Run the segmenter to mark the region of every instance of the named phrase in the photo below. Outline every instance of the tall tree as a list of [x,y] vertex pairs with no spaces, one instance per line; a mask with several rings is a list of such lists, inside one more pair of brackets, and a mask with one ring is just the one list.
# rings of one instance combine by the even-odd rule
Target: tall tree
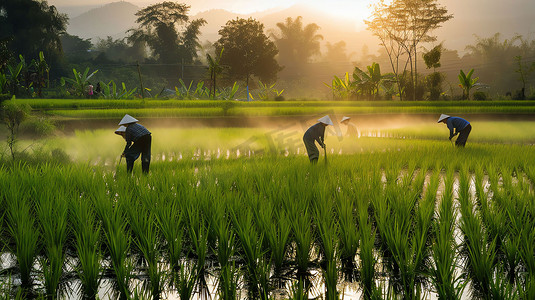
[[317,24],[313,23],[307,25],[303,27],[302,17],[298,16],[297,18],[293,19],[289,16],[284,23],[280,22],[275,25],[280,29],[280,34],[273,33],[271,34],[279,51],[278,60],[281,65],[288,69],[290,69],[299,74],[303,72],[307,63],[315,55],[320,55],[320,41],[323,40],[323,36],[317,33],[320,28]]
[[437,0],[393,0],[390,4],[386,4],[384,0],[380,0],[372,14],[372,20],[367,22],[368,28],[377,36],[382,36],[381,41],[384,47],[392,48],[392,44],[403,52],[408,55],[408,62],[411,71],[410,73],[413,92],[413,100],[415,100],[417,80],[417,59],[418,47],[420,43],[436,41],[436,36],[432,36],[431,32],[453,17],[445,7],[439,5]]
[[251,76],[255,76],[264,82],[273,82],[281,68],[275,59],[278,51],[274,43],[264,33],[264,25],[253,18],[245,19],[241,18],[237,18],[227,22],[225,26],[219,31],[220,38],[215,44],[217,54],[224,48],[225,49],[221,58],[221,64],[229,67],[229,74],[233,79],[244,80],[248,86]]
[[[61,55],[62,47],[60,39],[60,35],[65,32],[67,21],[67,16],[58,12],[54,6],[49,6],[46,0],[2,0],[0,3],[0,40],[6,45],[12,56],[16,57],[20,54],[29,59],[37,58],[42,50],[52,65],[55,65]],[[0,57],[0,61],[5,60]]]
[[[188,14],[190,6],[173,2],[167,1],[161,3],[155,4],[145,8],[137,12],[138,19],[136,21],[140,27],[131,31],[128,41],[132,43],[146,42],[159,62],[164,63],[179,63],[182,59],[189,64],[197,57],[196,52],[198,45],[198,41],[199,27],[207,23],[204,19],[200,19],[189,22]],[[179,27],[182,27],[183,32],[179,32]]]

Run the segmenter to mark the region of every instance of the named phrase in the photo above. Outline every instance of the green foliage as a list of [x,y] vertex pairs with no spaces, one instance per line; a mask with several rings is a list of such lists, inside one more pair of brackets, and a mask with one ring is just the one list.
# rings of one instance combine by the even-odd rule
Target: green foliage
[[425,79],[426,87],[429,93],[429,97],[428,100],[439,100],[441,95],[442,95],[442,84],[444,81],[444,76],[442,73],[438,72],[433,72],[425,77]]
[[323,84],[330,88],[332,93],[333,99],[338,99],[347,100],[350,96],[353,90],[352,83],[349,78],[349,73],[346,72],[342,79],[340,78],[335,75],[333,80],[332,81],[331,86],[326,83]]
[[88,75],[89,71],[89,67],[87,67],[83,73],[78,72],[74,67],[73,70],[74,78],[69,78],[61,77],[61,85],[64,86],[66,82],[70,83],[73,89],[73,93],[79,97],[84,98],[87,96],[87,91],[89,84],[89,79],[95,75],[99,71],[97,70]]
[[9,132],[7,139],[8,146],[13,160],[15,159],[15,145],[17,141],[17,137],[19,126],[29,115],[31,108],[27,103],[19,104],[14,100],[10,100],[12,101],[5,102],[2,107],[2,110],[0,110],[0,119],[1,123],[5,124]]
[[194,90],[192,89],[193,85],[193,80],[187,86],[182,79],[178,79],[182,87],[175,87],[175,90],[177,98],[182,100],[205,99],[209,98],[209,92],[205,86],[203,81],[198,82]]
[[[137,19],[136,21],[140,27],[129,31],[131,33],[127,40],[135,44],[140,43],[146,43],[151,49],[158,62],[165,63],[178,63],[182,57],[186,63],[192,63],[197,56],[196,50],[199,46],[198,39],[200,32],[199,28],[207,22],[203,19],[194,20],[190,22],[188,14],[190,6],[184,4],[168,1],[155,4],[142,9],[136,13]],[[177,26],[186,24],[186,28],[184,32],[178,33]]]
[[53,135],[56,129],[54,122],[50,119],[45,117],[32,117],[24,121],[20,126],[20,130],[21,134],[39,138],[46,137]]
[[487,93],[480,91],[475,91],[472,96],[473,100],[475,100],[479,101],[488,100],[488,96],[489,97]]
[[472,69],[467,73],[469,74],[465,74],[461,69],[458,76],[459,82],[459,86],[462,88],[463,92],[463,99],[468,100],[470,99],[470,91],[475,85],[479,79],[479,77],[473,78],[472,79],[473,72],[474,74],[474,69]]
[[434,69],[439,68],[441,65],[440,60],[442,53],[444,49],[442,43],[438,45],[437,45],[427,52],[423,54],[423,58],[426,65],[427,69],[433,68]]
[[360,68],[356,67],[353,73],[353,84],[357,90],[357,94],[360,94],[368,97],[372,100],[376,100],[379,95],[380,88],[382,84],[392,79],[392,76],[389,74],[382,75],[381,72],[380,67],[378,63],[373,62],[371,66],[367,66],[367,72],[362,71]]
[[211,83],[210,96],[211,99],[214,99],[216,95],[217,86],[216,82],[217,76],[223,72],[223,67],[220,62],[221,62],[221,58],[224,50],[222,47],[220,52],[218,56],[214,59],[210,54],[206,54],[206,56],[208,63]]
[[117,89],[117,86],[113,80],[107,84],[103,82],[100,82],[101,90],[101,96],[105,99],[132,99],[134,95],[134,94],[137,90],[137,88],[135,88],[128,90],[124,82],[123,81],[121,85],[122,89],[120,90]]
[[270,40],[264,33],[264,25],[252,18],[246,19],[238,18],[230,21],[219,31],[220,39],[215,43],[216,51],[220,53],[221,49],[225,49],[221,58],[221,64],[227,66],[229,74],[231,80],[244,80],[247,86],[252,75],[265,82],[273,82],[281,68],[275,59],[278,52],[275,43]]
[[279,91],[279,90],[275,88],[275,83],[271,84],[272,85],[265,84],[261,81],[258,82],[259,86],[258,97],[262,100],[271,100],[281,96],[281,95],[284,91],[284,89]]
[[55,6],[49,6],[48,1],[22,0],[4,0],[0,5],[0,11],[2,11],[2,17],[0,20],[0,36],[9,38],[10,40],[7,44],[7,48],[14,54],[20,54],[25,57],[38,57],[39,52],[42,50],[47,58],[54,63],[58,62],[61,55],[61,48],[60,35],[66,30],[68,18],[66,14],[62,14],[58,12]]

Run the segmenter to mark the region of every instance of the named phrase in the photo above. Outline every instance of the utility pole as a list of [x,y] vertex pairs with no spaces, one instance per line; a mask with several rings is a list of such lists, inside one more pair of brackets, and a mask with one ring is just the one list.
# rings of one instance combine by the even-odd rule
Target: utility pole
[[139,62],[137,60],[137,68],[139,76],[140,83],[141,89],[141,94],[143,100],[144,98],[144,91],[142,79],[140,68]]

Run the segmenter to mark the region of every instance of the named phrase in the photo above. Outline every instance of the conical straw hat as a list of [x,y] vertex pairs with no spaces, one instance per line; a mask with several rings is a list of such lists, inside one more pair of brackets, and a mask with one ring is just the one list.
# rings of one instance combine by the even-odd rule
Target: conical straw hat
[[119,123],[118,125],[122,125],[134,123],[139,121],[126,113],[125,115]]
[[438,120],[437,123],[439,123],[443,120],[449,118],[450,116],[445,114],[441,114],[441,115]]
[[121,135],[120,134],[125,132],[126,131],[126,127],[122,125],[115,131],[115,134]]
[[341,121],[342,122],[347,121],[345,120],[349,120],[352,118],[345,116],[344,116]]
[[333,123],[328,115],[327,115],[317,120],[320,122],[327,125],[333,125]]

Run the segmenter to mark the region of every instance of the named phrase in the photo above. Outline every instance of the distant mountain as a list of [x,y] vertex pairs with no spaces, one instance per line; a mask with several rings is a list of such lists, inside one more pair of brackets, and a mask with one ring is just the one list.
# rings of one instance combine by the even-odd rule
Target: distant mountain
[[95,43],[100,38],[106,38],[107,36],[111,36],[116,39],[121,38],[126,36],[126,31],[136,26],[135,20],[138,18],[134,15],[141,8],[126,1],[121,1],[119,2],[113,2],[97,8],[92,9],[80,15],[69,20],[69,24],[67,28],[67,32],[72,35],[76,35],[85,38],[91,38]]
[[[509,38],[515,33],[521,34],[526,38],[532,39],[535,32],[535,23],[530,21],[535,18],[535,0],[496,1],[491,4],[489,0],[476,0],[460,2],[456,0],[442,0],[454,18],[432,33],[438,36],[438,42],[445,41],[445,48],[463,51],[466,45],[473,44],[475,40],[474,35],[482,37],[489,37],[498,32],[502,33],[502,38]],[[370,53],[374,53],[378,48],[379,41],[367,31],[361,21],[339,18],[301,4],[282,9],[275,9],[247,15],[234,13],[221,9],[213,9],[194,14],[190,19],[204,18],[208,23],[201,28],[200,42],[208,41],[213,42],[219,38],[218,32],[228,21],[237,17],[244,18],[252,17],[263,23],[267,31],[278,33],[276,23],[285,21],[287,17],[295,18],[302,15],[303,25],[315,23],[322,28],[317,32],[325,37],[323,45],[327,42],[333,44],[342,40],[346,42],[347,53],[355,53],[360,56],[365,46]],[[137,27],[135,13],[142,8],[128,2],[122,1],[107,4],[100,7],[91,9],[84,13],[69,20],[68,33],[85,38],[92,38],[94,43],[99,38],[105,38],[111,35],[114,39],[125,37],[128,29]],[[196,0],[198,7],[210,7],[211,0]],[[65,8],[58,7],[58,10],[65,12]]]

